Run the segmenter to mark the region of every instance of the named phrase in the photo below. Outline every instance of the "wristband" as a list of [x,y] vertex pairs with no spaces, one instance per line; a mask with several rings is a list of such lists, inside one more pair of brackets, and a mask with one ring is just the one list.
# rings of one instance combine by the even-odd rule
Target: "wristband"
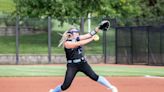
[[90,35],[93,36],[97,33],[94,29],[93,31],[90,32]]

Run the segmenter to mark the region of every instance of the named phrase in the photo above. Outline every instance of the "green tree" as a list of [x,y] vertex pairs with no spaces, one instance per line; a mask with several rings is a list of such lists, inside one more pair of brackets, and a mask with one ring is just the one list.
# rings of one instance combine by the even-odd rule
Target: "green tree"
[[[120,21],[128,19],[128,21],[127,25],[134,23],[134,25],[143,24],[137,21],[139,20],[132,20],[128,18],[148,18],[145,20],[151,20],[149,19],[159,17],[164,15],[164,0],[14,0],[14,1],[16,4],[16,14],[18,14],[20,16],[39,17],[44,18],[50,16],[54,18],[58,18],[61,22],[65,21],[64,18],[74,18],[87,17],[88,13],[90,13],[92,17],[103,16],[108,16],[114,18],[118,18],[122,20]],[[143,19],[143,20],[145,23],[145,24],[150,23],[157,20],[155,20],[147,22]],[[122,22],[123,25],[127,23],[123,22]],[[136,23],[133,22],[136,21]]]
[[92,15],[93,16],[98,16],[102,15],[114,17],[124,17],[122,18],[132,17],[140,15],[141,11],[137,0],[15,0],[16,5],[17,13],[18,14],[22,16],[43,17],[51,16],[54,17],[80,17],[84,16],[85,18],[90,12]]
[[151,17],[160,17],[164,15],[164,0],[140,0],[140,4],[141,2],[140,7],[141,7],[143,12],[142,13],[142,17],[150,18]]
[[93,12],[99,10],[100,5],[101,1],[97,0],[14,0],[16,4],[16,5],[17,12],[16,13],[22,16],[40,17],[45,17],[49,16],[56,17],[75,17],[88,16],[86,15],[90,12]]
[[139,5],[139,1],[135,0],[103,0],[103,4],[100,11],[99,10],[99,14],[101,14],[113,17],[124,18],[129,18],[139,16],[141,13],[141,9]]

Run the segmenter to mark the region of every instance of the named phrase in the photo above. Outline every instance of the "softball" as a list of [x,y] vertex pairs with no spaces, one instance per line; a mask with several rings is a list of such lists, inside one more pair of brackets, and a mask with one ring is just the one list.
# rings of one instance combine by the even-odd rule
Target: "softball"
[[99,40],[99,36],[98,35],[94,35],[94,41],[98,41]]

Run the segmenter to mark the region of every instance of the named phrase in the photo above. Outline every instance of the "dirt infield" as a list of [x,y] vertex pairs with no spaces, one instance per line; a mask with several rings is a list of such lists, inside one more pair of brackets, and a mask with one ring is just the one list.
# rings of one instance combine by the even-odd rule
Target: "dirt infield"
[[[0,78],[0,92],[48,92],[48,90],[54,87],[63,82],[63,77],[16,77],[14,78],[11,77],[7,78]],[[118,87],[119,91],[120,92],[164,92],[164,78],[156,77],[107,77],[108,80],[113,84]],[[76,77],[71,86],[68,90],[64,91],[65,92],[111,92],[111,90],[109,90],[99,84],[98,83],[91,80],[87,77]]]

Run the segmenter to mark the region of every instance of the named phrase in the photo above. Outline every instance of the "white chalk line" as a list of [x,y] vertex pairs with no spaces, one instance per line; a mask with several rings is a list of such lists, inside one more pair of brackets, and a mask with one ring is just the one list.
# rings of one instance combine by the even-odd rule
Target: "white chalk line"
[[146,78],[153,78],[160,79],[164,79],[164,77],[154,76],[148,75],[143,76]]

